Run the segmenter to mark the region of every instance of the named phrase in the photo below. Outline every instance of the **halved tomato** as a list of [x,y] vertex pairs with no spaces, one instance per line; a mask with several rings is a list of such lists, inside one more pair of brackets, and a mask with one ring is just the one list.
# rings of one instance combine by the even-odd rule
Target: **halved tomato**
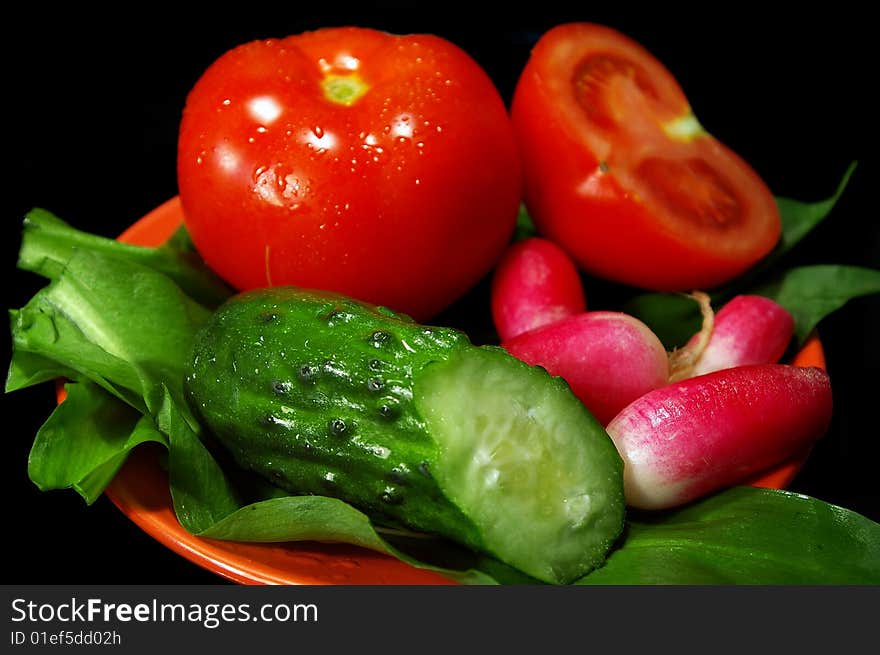
[[613,29],[589,23],[572,23],[555,27],[543,35],[534,48],[518,82],[511,112],[525,170],[525,202],[540,232],[563,247],[583,269],[593,275],[647,289],[671,291],[712,288],[744,272],[771,251],[782,233],[778,209],[770,190],[748,163],[705,131],[695,117],[685,95],[673,75],[641,45]]

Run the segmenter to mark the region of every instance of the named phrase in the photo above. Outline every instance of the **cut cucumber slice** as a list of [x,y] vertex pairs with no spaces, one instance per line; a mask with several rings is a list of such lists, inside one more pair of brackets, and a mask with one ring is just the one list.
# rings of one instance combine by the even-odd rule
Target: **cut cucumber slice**
[[440,451],[432,472],[443,492],[479,528],[486,549],[505,562],[544,582],[569,583],[600,565],[622,529],[625,509],[621,459],[608,435],[562,379],[552,377],[542,368],[529,366],[497,348],[462,349],[445,361],[430,364],[420,373],[414,387],[414,401]]

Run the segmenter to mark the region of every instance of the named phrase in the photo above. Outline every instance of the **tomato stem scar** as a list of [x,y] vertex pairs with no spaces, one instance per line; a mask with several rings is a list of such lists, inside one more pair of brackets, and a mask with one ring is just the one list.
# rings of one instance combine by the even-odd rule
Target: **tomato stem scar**
[[668,122],[663,125],[663,130],[670,138],[687,142],[693,139],[706,134],[704,129],[695,117],[693,113],[690,112],[672,121]]
[[333,74],[325,76],[321,84],[323,89],[325,98],[333,102],[346,106],[350,106],[366,93],[369,87],[357,74],[341,75],[337,75]]

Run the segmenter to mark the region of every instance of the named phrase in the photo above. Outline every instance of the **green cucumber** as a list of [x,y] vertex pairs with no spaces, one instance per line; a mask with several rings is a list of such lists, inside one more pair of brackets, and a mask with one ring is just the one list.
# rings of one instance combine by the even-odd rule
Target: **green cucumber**
[[224,304],[197,336],[185,380],[186,395],[196,415],[239,464],[292,493],[326,495],[341,499],[367,513],[376,524],[436,534],[493,556],[544,582],[569,583],[600,565],[622,529],[624,514],[622,462],[608,435],[561,379],[523,363],[497,347],[476,347],[457,329],[422,326],[399,314],[330,293],[277,287],[241,293]]

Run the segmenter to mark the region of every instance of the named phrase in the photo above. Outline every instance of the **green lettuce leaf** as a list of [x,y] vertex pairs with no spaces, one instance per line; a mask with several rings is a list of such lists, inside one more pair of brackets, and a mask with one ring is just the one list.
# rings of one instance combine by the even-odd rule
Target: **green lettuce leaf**
[[785,491],[746,487],[735,487],[678,510],[656,513],[631,513],[622,545],[610,555],[604,566],[580,580],[578,584],[763,584],[808,584],[875,585],[880,583],[880,525],[857,513],[805,496]]
[[[334,498],[319,496],[286,496],[253,503],[239,509],[200,533],[200,536],[218,539],[263,542],[313,541],[329,543],[345,543],[359,546],[395,557],[413,566],[434,571],[462,584],[499,584],[495,576],[508,583],[533,583],[530,578],[498,562],[490,563],[490,559],[439,541],[421,536],[411,537],[397,537],[397,546],[386,531],[383,537],[367,516],[347,503]],[[420,552],[422,560],[407,552],[407,544],[413,548]]]
[[521,202],[518,212],[516,224],[512,240],[514,242],[519,241],[538,236],[538,232],[533,220],[525,205]]
[[[210,311],[186,296],[170,278],[147,267],[89,250],[76,250],[62,268],[54,269],[55,278],[20,310],[11,314],[15,367],[19,371],[33,364],[36,355],[76,373],[75,379],[89,379],[143,412],[157,404],[161,397],[161,384],[167,382],[178,402],[182,401],[182,373],[194,332],[210,317]],[[26,381],[20,374],[12,377],[13,385],[41,378],[31,369]],[[18,354],[23,352],[26,362],[22,364]],[[7,390],[15,389],[7,378]]]
[[782,229],[780,240],[772,252],[740,278],[733,282],[725,292],[725,297],[729,299],[737,290],[751,286],[753,282],[770,270],[806,236],[828,217],[843,194],[857,166],[857,162],[852,162],[844,173],[834,193],[826,199],[815,202],[806,202],[784,197],[777,197],[776,201],[780,214]]
[[121,243],[116,240],[77,230],[53,214],[41,208],[35,208],[26,215],[23,228],[22,243],[18,263],[19,268],[39,274],[50,279],[56,279],[75,252],[85,250],[130,263],[138,263],[167,276],[189,296],[207,307],[214,308],[231,295],[232,291],[211,269],[204,265],[193,245],[185,228],[179,228],[166,243],[157,248],[153,248]]
[[242,500],[232,481],[209,451],[188,419],[188,409],[185,403],[181,404],[173,398],[167,387],[163,387],[163,401],[155,417],[160,430],[168,436],[170,489],[177,517],[183,527],[194,533],[201,532],[240,508]]
[[[72,379],[77,373],[71,368],[60,364],[50,358],[18,348],[10,362],[5,387],[7,392],[25,388],[46,382],[63,378]],[[10,310],[10,320],[13,334],[17,332],[17,326],[20,319],[20,312],[16,310]]]
[[73,488],[90,504],[96,500],[124,462],[126,454],[138,444],[153,441],[167,445],[167,441],[150,419],[112,396],[92,382],[66,383],[67,401],[59,404],[38,432],[32,446],[28,464],[28,476],[41,490]]
[[785,307],[793,316],[795,324],[795,339],[800,346],[821,320],[855,298],[880,293],[880,270],[854,266],[816,265],[793,268],[784,272],[772,280],[754,288],[750,292],[768,297]]

